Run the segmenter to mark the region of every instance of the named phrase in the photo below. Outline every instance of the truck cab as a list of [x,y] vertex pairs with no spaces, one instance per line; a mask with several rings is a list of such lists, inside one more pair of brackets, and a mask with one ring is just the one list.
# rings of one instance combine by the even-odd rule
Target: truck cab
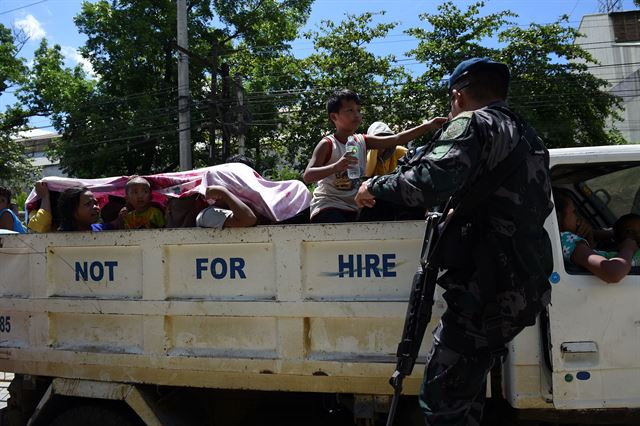
[[[510,353],[505,366],[505,391],[511,406],[518,408],[547,408],[553,410],[626,410],[640,407],[640,338],[640,314],[637,308],[640,298],[640,271],[635,266],[623,280],[615,284],[607,284],[587,271],[563,260],[557,217],[554,213],[547,218],[546,227],[551,237],[554,255],[554,272],[550,278],[552,289],[552,301],[547,312],[543,314],[540,327],[529,327],[510,344]],[[640,213],[640,146],[635,145],[561,149],[551,151],[551,172],[553,185],[570,191],[579,214],[596,230],[610,229],[618,217],[630,213]]]

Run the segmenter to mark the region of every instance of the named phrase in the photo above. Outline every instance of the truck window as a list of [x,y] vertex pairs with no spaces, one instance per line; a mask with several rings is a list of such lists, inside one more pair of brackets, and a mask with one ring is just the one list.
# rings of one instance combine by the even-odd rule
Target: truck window
[[[621,216],[630,213],[640,213],[640,167],[637,163],[625,162],[615,163],[599,163],[564,165],[555,167],[552,171],[552,179],[556,186],[565,188],[571,192],[571,197],[581,218],[589,223],[594,230],[595,244],[594,249],[604,252],[616,252],[617,248],[614,241],[611,229],[616,220]],[[565,261],[565,270],[570,274],[590,274],[587,270]],[[640,267],[634,266],[629,274],[640,274]]]
[[605,208],[612,214],[615,219],[625,214],[633,212],[636,213],[640,212],[640,166],[633,167],[596,177],[585,181],[586,186],[592,191],[594,197],[598,199]]

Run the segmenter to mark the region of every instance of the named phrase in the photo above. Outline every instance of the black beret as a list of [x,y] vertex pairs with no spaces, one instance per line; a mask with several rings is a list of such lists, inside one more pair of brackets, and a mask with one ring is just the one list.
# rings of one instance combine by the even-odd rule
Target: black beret
[[496,73],[501,74],[505,77],[507,82],[508,82],[510,75],[509,69],[507,65],[503,63],[493,61],[486,57],[482,58],[478,57],[472,58],[461,62],[455,69],[449,78],[449,82],[448,86],[450,91],[453,85],[460,80],[480,70],[490,70]]

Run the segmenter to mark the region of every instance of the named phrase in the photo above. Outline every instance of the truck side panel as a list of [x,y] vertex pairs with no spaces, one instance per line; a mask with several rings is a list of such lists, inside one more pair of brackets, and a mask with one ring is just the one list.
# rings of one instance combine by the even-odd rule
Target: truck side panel
[[[386,382],[394,367],[396,347],[400,337],[412,275],[416,271],[424,224],[420,222],[405,223],[277,226],[227,230],[181,229],[7,236],[2,238],[2,277],[0,292],[0,371],[92,380],[224,388],[388,394],[392,390]],[[423,370],[420,364],[407,383],[406,392],[416,394]],[[430,332],[445,307],[441,298],[435,307]],[[428,334],[420,354],[424,357],[431,343]]]

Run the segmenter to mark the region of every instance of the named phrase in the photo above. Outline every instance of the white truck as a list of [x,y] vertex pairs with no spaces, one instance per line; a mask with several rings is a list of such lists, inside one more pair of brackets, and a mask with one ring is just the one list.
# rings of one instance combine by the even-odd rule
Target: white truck
[[[400,337],[413,273],[416,269],[425,223],[404,222],[261,226],[243,229],[180,229],[15,235],[0,237],[0,371],[16,373],[2,424],[172,425],[177,424],[228,425],[295,424],[313,424],[374,424],[375,417],[384,417],[392,390],[387,381],[394,369],[396,348]],[[598,418],[609,415],[617,422],[639,422],[635,416],[640,404],[640,280],[635,271],[613,286],[585,272],[564,266],[556,217],[552,213],[546,223],[553,245],[552,304],[536,326],[528,328],[509,344],[506,361],[488,388],[492,401],[504,401],[511,409],[494,417],[504,424],[530,424],[527,419]],[[618,216],[640,209],[640,145],[551,150],[553,184],[571,189],[580,212],[595,227],[610,227]],[[421,424],[415,399],[422,377],[424,357],[430,347],[430,333],[445,308],[439,292],[417,367],[405,383],[406,400],[400,405],[398,424]],[[277,415],[266,407],[286,407]]]

